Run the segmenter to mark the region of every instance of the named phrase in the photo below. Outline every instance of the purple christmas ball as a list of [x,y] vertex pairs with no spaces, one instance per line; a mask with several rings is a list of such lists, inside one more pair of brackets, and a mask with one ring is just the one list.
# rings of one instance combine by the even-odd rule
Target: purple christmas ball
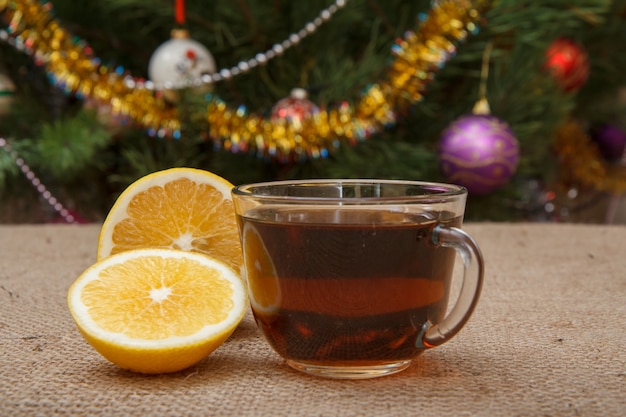
[[520,154],[519,144],[512,131],[506,123],[494,116],[479,114],[472,114],[457,118],[442,134],[439,146],[439,160],[441,169],[448,181],[465,186],[470,193],[483,195],[491,193],[506,184],[516,171]]
[[592,133],[592,139],[596,142],[603,157],[609,161],[615,161],[620,159],[624,153],[626,145],[626,132],[613,125],[607,124],[595,129]]

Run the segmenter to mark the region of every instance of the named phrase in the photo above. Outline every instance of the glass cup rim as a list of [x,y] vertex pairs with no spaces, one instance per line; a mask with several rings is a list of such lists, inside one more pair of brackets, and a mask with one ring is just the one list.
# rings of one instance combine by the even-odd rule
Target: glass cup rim
[[[448,183],[425,181],[393,179],[377,179],[329,178],[327,179],[305,179],[269,181],[237,185],[232,190],[233,196],[250,198],[262,201],[280,201],[293,203],[298,202],[320,202],[324,203],[343,202],[356,202],[360,203],[375,202],[375,203],[401,201],[419,202],[448,201],[467,196],[467,189],[460,185]],[[419,187],[424,190],[424,194],[410,195],[349,197],[335,196],[301,196],[285,195],[266,193],[272,187],[284,188],[290,186],[357,185],[376,185],[409,186]],[[266,190],[265,194],[257,191],[262,189]]]

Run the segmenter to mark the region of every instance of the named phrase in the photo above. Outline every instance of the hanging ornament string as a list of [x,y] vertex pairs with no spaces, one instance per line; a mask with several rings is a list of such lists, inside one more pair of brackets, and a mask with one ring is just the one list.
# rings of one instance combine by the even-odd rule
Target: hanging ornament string
[[175,19],[177,24],[182,26],[185,22],[185,5],[184,0],[175,0]]
[[4,138],[0,137],[0,149],[2,149],[13,159],[24,175],[43,198],[67,223],[78,223],[77,219],[71,214],[69,210],[62,205],[52,194],[40,180],[28,165],[10,145]]
[[486,46],[483,52],[481,71],[481,77],[479,87],[478,99],[473,109],[473,114],[490,114],[491,112],[490,106],[487,97],[487,83],[489,75],[490,61],[491,54],[493,47],[493,43],[489,42]]
[[[354,144],[369,137],[395,122],[397,115],[409,106],[422,100],[425,86],[456,51],[456,45],[477,29],[481,5],[474,5],[468,0],[438,2],[428,13],[420,16],[417,31],[409,31],[391,48],[394,58],[389,67],[384,80],[372,83],[353,106],[345,100],[337,108],[320,110],[307,119],[296,124],[286,120],[273,120],[249,113],[244,107],[231,107],[215,96],[209,98],[206,118],[210,127],[209,135],[216,143],[233,152],[254,152],[261,157],[284,161],[323,157],[342,143]],[[133,77],[122,68],[110,68],[102,64],[86,43],[73,37],[51,16],[51,4],[31,0],[5,2],[0,14],[8,26],[0,35],[18,48],[32,55],[36,62],[45,66],[58,85],[69,93],[91,97],[110,106],[114,113],[132,119],[144,126],[150,135],[180,137],[180,122],[175,111],[161,98],[152,94],[150,82]],[[259,65],[280,54],[316,29],[329,15],[345,5],[346,0],[336,0],[335,4],[322,12],[318,18],[280,44],[276,44],[264,55],[259,53],[251,60],[230,70],[222,70],[214,74],[203,75],[201,82],[213,82],[232,77],[253,65]]]

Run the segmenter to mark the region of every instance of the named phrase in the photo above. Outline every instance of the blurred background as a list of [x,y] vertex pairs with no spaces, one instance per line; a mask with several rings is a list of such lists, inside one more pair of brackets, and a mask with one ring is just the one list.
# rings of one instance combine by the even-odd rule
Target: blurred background
[[467,1],[381,0],[271,0],[142,0],[70,1],[0,0],[0,223],[100,222],[119,194],[131,182],[148,173],[175,166],[191,166],[213,171],[235,184],[285,178],[396,178],[460,183],[470,189],[466,221],[509,221],[626,223],[626,209],[621,195],[626,191],[626,53],[626,0]]

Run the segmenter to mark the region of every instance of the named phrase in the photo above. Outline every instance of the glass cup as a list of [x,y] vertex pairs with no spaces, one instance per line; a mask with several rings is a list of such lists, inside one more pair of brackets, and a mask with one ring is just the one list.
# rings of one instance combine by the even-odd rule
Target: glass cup
[[[271,346],[293,368],[315,375],[336,378],[367,378],[391,374],[406,369],[418,355],[451,339],[465,324],[476,306],[482,287],[484,263],[479,247],[469,235],[460,229],[465,209],[467,189],[454,185],[411,181],[346,179],[277,181],[236,186],[232,192],[243,251],[245,271],[253,314],[259,328]],[[448,307],[457,252],[464,268],[461,287],[454,306]]]

